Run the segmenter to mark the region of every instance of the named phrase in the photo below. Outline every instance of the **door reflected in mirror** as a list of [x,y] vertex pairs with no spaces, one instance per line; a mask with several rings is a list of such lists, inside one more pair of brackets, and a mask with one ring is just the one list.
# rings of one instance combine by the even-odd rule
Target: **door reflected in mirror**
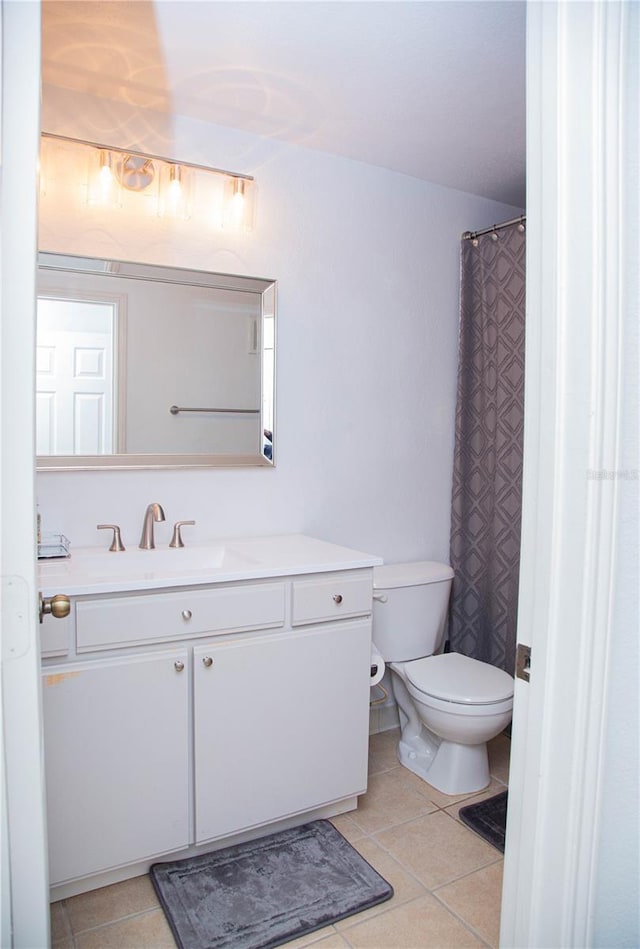
[[114,438],[116,409],[114,395],[119,389],[113,378],[117,365],[114,355],[118,309],[117,303],[55,298],[40,296],[37,303],[36,411],[37,455],[101,455],[118,451]]
[[137,264],[41,253],[39,258],[37,325],[37,447],[39,468],[168,467],[272,464],[274,457],[275,281]]

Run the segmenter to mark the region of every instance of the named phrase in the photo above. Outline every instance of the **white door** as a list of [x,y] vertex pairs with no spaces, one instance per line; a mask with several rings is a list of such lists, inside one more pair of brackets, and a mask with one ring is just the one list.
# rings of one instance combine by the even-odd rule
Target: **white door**
[[[599,2],[528,4],[528,107],[527,316],[523,522],[518,636],[531,650],[531,681],[516,680],[501,932],[501,944],[510,947],[637,946],[637,794],[629,793],[629,770],[637,772],[637,723],[625,724],[637,699],[637,681],[619,696],[612,661],[622,637],[631,669],[637,657],[637,575],[623,588],[624,571],[637,555],[637,493],[635,503],[636,526],[622,522],[626,472],[633,483],[638,467],[624,468],[620,432],[626,413],[624,390],[637,399],[637,371],[627,359],[637,337],[637,310],[638,132],[638,4]],[[607,867],[609,899],[602,884],[601,857],[614,834],[620,850]],[[619,729],[608,719],[615,705],[623,707]],[[616,733],[617,754],[609,755],[607,731]]]
[[114,305],[88,301],[39,297],[37,311],[36,386],[36,451],[38,455],[96,455],[114,452],[113,433],[113,343],[116,314]]
[[1,925],[0,940],[3,947],[45,947],[49,940],[48,886],[46,858],[35,572],[34,397],[36,216],[36,183],[39,136],[40,61],[40,4],[1,2],[0,30],[2,34],[1,139],[1,233],[0,264],[2,282],[0,302],[0,507],[2,594],[0,598],[1,688],[0,772],[1,822]]

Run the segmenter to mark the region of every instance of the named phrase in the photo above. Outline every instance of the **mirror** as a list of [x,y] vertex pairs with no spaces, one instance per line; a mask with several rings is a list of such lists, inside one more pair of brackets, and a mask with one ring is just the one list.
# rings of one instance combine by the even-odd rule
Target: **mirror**
[[38,470],[273,465],[274,459],[275,321],[275,281],[128,262],[39,253],[37,289],[36,428]]

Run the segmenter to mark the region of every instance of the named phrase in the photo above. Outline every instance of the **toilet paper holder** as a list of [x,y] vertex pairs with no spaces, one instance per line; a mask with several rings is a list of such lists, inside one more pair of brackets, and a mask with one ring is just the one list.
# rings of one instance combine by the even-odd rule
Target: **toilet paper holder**
[[382,679],[384,675],[386,666],[383,658],[374,642],[371,645],[370,660],[370,686],[372,687],[378,684]]

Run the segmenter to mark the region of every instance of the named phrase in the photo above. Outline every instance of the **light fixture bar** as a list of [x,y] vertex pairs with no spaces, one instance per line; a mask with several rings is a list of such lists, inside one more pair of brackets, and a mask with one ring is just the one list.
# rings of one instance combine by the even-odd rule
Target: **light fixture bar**
[[89,147],[126,156],[130,156],[162,162],[171,165],[177,165],[181,167],[221,175],[227,178],[238,179],[245,181],[255,181],[253,176],[223,169],[184,161],[130,149],[122,148],[90,141],[73,138],[68,136],[60,135],[42,131],[41,137]]

